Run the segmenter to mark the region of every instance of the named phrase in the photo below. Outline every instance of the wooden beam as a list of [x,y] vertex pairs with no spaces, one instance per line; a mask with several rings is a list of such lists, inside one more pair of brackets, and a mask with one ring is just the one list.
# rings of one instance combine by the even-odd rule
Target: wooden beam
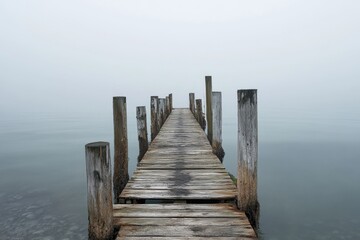
[[114,131],[114,174],[113,178],[114,186],[114,193],[115,203],[119,203],[118,198],[121,192],[124,188],[126,184],[129,179],[128,168],[128,145],[127,122],[126,97],[113,97],[113,109]]
[[150,104],[151,108],[151,141],[153,141],[158,133],[159,129],[158,122],[158,107],[159,109],[158,100],[158,96],[151,96]]
[[94,143],[90,143],[85,146],[87,182],[87,193],[88,215],[89,226],[88,227],[88,238],[94,240],[107,239],[111,239],[113,234],[113,216],[112,189],[111,169],[110,152],[109,143],[105,142],[96,142]]
[[221,92],[212,92],[212,105],[213,125],[213,134],[212,143],[213,153],[219,158],[222,163],[225,153],[222,147],[222,99]]
[[148,138],[147,133],[146,114],[146,110],[145,106],[141,106],[136,108],[137,128],[139,145],[139,149],[138,162],[140,162],[143,157],[148,149]]
[[211,76],[207,76],[205,77],[206,91],[206,115],[207,129],[207,133],[208,139],[210,142],[211,145],[212,141],[213,130],[212,115],[212,78]]
[[[238,90],[238,143],[238,177],[237,181],[238,195],[238,206],[240,210],[245,211],[254,218],[258,218],[258,211],[259,205],[257,199],[257,173],[258,151],[258,128],[257,105],[257,90]],[[254,227],[254,223],[252,220],[252,224]]]

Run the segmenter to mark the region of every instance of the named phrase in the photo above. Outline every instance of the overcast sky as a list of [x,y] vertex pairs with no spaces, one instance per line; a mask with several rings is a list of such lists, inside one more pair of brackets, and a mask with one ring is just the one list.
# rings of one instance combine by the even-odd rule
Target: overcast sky
[[23,112],[30,113],[53,113],[68,114],[111,113],[113,95],[127,95],[130,112],[134,112],[136,104],[149,106],[149,95],[164,95],[173,92],[175,107],[188,107],[188,92],[195,92],[196,97],[204,98],[204,75],[213,75],[213,89],[222,91],[225,116],[236,117],[236,90],[242,88],[259,88],[260,117],[264,119],[291,114],[298,115],[317,114],[332,118],[347,118],[359,120],[360,86],[360,1],[356,0],[218,0],[120,0],[116,1],[104,0],[31,0],[0,0],[0,110],[2,116]]

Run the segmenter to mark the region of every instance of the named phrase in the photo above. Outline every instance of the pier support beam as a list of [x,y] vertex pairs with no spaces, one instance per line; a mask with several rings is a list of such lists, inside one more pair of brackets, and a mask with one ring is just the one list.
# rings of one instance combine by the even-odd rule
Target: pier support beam
[[90,143],[85,146],[87,182],[87,193],[88,215],[89,224],[88,229],[88,235],[90,240],[110,240],[113,236],[113,223],[112,221],[113,217],[112,188],[111,169],[110,150],[109,143],[105,142],[98,142],[94,143]]
[[141,106],[136,108],[137,128],[139,145],[139,149],[138,162],[140,162],[143,157],[148,149],[148,138],[147,133],[146,114],[146,110],[145,106]]
[[165,118],[167,119],[170,113],[170,103],[169,96],[166,96],[165,99]]
[[129,180],[128,167],[128,145],[127,122],[126,97],[113,97],[113,110],[114,132],[114,169],[113,173],[114,191],[114,195],[115,203],[119,203],[118,199],[120,194]]
[[150,104],[151,108],[151,141],[153,141],[158,133],[159,129],[158,122],[158,107],[159,109],[158,100],[158,96],[151,96]]
[[208,139],[210,142],[210,144],[212,144],[213,134],[213,126],[212,119],[213,121],[212,114],[212,77],[210,76],[205,76],[206,92],[206,113],[207,129],[207,133]]
[[238,177],[237,181],[238,195],[238,208],[246,212],[254,228],[258,228],[259,210],[259,204],[257,200],[257,172],[258,150],[258,129],[257,106],[257,90],[238,90],[238,168]]
[[221,92],[212,92],[212,105],[213,125],[213,135],[212,144],[213,152],[220,160],[222,162],[225,155],[225,153],[222,147],[222,97]]
[[169,94],[170,108],[170,114],[172,112],[173,108],[173,101],[172,94],[173,93]]
[[191,112],[192,112],[194,116],[196,116],[195,107],[195,94],[193,93],[189,93],[189,108]]
[[159,98],[159,110],[158,115],[159,113],[158,117],[159,121],[159,132],[164,123],[166,119],[165,116],[165,99],[163,98]]
[[200,99],[196,99],[196,118],[202,129],[205,130],[206,125],[204,120],[202,108],[202,100]]

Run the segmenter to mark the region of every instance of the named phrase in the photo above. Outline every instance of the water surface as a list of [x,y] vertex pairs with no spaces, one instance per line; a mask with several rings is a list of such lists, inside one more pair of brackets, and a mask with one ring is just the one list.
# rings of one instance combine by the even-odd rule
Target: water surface
[[[259,164],[258,168],[259,184],[259,199],[261,206],[260,232],[263,239],[360,239],[360,213],[357,206],[360,201],[360,152],[359,143],[353,135],[359,132],[359,121],[355,119],[329,122],[316,118],[291,119],[279,121],[275,118],[259,119]],[[84,145],[89,142],[101,140],[113,142],[111,115],[102,117],[90,118],[86,117],[52,116],[48,114],[30,116],[8,116],[0,119],[0,177],[0,202],[2,207],[0,211],[0,239],[87,239],[86,177],[85,172]],[[225,155],[224,164],[229,171],[236,176],[236,119],[225,117],[223,132]],[[128,118],[130,173],[134,170],[138,151],[135,122]],[[337,134],[335,129],[340,126],[342,131]]]

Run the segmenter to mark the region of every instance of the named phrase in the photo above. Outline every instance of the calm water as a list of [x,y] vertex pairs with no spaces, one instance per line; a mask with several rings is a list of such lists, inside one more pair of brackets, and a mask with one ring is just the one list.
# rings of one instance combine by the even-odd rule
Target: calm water
[[[259,199],[261,206],[261,234],[263,239],[360,239],[360,213],[358,205],[360,201],[360,144],[359,135],[360,124],[358,119],[354,119],[328,122],[317,118],[290,119],[279,122],[275,118],[268,120],[260,120],[259,173]],[[84,145],[89,142],[101,140],[112,142],[112,120],[111,115],[96,119],[86,118],[57,117],[44,114],[33,117],[25,116],[7,117],[0,119],[0,205],[0,239],[87,239],[86,184],[84,152]],[[226,155],[224,162],[227,169],[236,176],[236,119],[225,119],[223,136]],[[137,154],[136,127],[129,117],[129,137],[130,173],[134,170]]]

